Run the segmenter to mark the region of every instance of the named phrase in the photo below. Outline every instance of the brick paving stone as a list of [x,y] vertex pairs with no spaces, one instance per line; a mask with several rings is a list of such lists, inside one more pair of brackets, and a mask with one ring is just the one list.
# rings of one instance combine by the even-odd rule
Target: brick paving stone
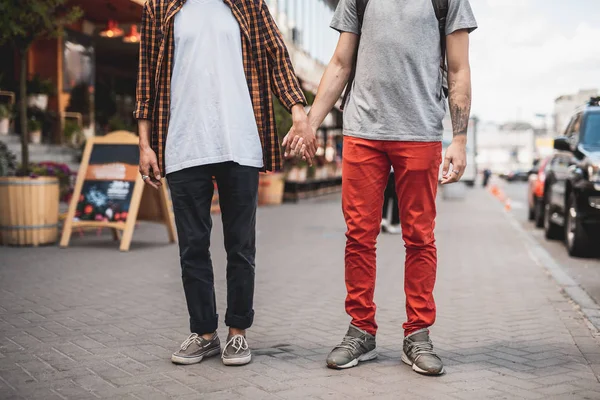
[[453,394],[453,396],[460,399],[469,400],[478,400],[492,398],[505,395],[502,392],[497,390],[486,388],[487,389],[482,389],[465,391]]
[[562,395],[577,396],[577,393],[581,391],[581,389],[573,385],[567,384],[560,384],[556,385],[550,386],[536,390],[542,393],[548,395]]
[[240,394],[244,399],[253,400],[275,400],[280,399],[280,397],[255,387],[249,386],[247,387],[241,387],[236,389],[235,392]]
[[531,390],[532,391],[536,389],[544,386],[544,383],[537,381],[526,379],[521,379],[516,377],[504,375],[490,378],[492,380],[503,384],[503,387],[510,387],[527,390]]
[[526,389],[515,386],[507,385],[498,389],[504,393],[503,395],[500,395],[496,398],[521,399],[529,399],[533,400],[538,399],[544,399],[548,398],[546,394],[540,393],[534,390]]
[[[36,249],[2,248],[0,263],[0,398],[40,399],[268,399],[456,399],[600,399],[600,347],[598,336],[537,263],[495,199],[477,188],[463,201],[439,203],[437,230],[439,261],[436,295],[439,317],[431,331],[434,344],[446,362],[447,375],[437,378],[421,377],[399,361],[402,349],[404,311],[402,245],[400,236],[381,236],[378,245],[378,284],[376,292],[379,358],[352,370],[335,371],[325,368],[324,357],[343,337],[349,321],[344,312],[343,252],[345,228],[337,196],[296,204],[259,210],[255,324],[247,336],[255,354],[252,364],[242,368],[226,368],[217,357],[192,366],[174,366],[168,358],[188,334],[188,320],[177,258],[177,247],[164,244],[156,226],[142,223],[136,231],[131,252],[121,253],[111,247],[110,236],[74,238],[70,250],[46,247]],[[215,268],[216,296],[222,318],[225,310],[225,255],[219,217],[215,218],[212,255]],[[290,257],[290,247],[305,249],[299,257]],[[223,325],[218,329],[222,339],[227,335]]]
[[589,390],[589,391],[578,392],[577,395],[579,399],[584,400],[596,400],[600,398],[600,390],[596,391]]

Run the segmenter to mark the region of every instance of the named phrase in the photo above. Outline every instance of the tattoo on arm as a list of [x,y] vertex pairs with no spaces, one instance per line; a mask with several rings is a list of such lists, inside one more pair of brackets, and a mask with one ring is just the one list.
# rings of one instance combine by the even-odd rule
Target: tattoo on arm
[[469,121],[471,104],[471,91],[469,79],[461,79],[458,77],[454,76],[450,77],[449,94],[449,104],[454,136],[462,135],[466,135]]

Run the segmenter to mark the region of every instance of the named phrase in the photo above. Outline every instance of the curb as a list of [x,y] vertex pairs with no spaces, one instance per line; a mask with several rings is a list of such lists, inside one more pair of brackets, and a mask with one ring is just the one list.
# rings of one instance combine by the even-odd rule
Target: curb
[[579,284],[570,277],[566,271],[539,242],[524,229],[514,215],[507,208],[505,213],[511,226],[516,230],[523,239],[529,251],[530,258],[549,273],[558,285],[563,293],[575,303],[577,307],[595,330],[595,334],[600,333],[600,307]]

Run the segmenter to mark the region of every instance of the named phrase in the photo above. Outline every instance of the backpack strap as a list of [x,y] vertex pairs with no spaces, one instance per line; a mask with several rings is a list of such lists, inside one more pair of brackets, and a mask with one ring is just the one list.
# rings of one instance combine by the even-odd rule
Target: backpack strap
[[[440,63],[440,67],[445,75],[447,74],[446,57],[446,53],[447,49],[446,44],[446,29],[448,10],[449,6],[448,4],[449,0],[432,0],[432,2],[437,20],[438,20],[438,27],[440,35],[441,52]],[[443,93],[447,98],[448,94],[448,89],[443,83],[442,88]]]
[[[358,52],[358,47],[360,43],[360,36],[362,29],[366,8],[369,0],[355,0],[356,4],[356,9],[359,25],[359,42],[357,45],[357,54]],[[357,55],[356,53],[353,62],[352,70],[347,84],[345,90],[342,101],[341,110],[343,110],[348,99],[350,94],[355,77],[357,62]]]

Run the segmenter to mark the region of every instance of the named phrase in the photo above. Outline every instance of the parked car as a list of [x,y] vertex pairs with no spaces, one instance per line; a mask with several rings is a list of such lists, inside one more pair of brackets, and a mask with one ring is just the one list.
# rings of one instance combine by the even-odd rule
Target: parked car
[[523,170],[519,169],[515,170],[512,170],[507,172],[500,175],[500,177],[504,179],[508,182],[514,182],[518,181],[523,182],[527,182],[530,174],[530,171]]
[[563,136],[555,139],[553,146],[558,152],[546,169],[544,197],[544,222],[545,236],[549,239],[559,239],[564,238],[569,254],[573,256],[583,257],[593,255],[600,242],[600,97],[591,99],[587,105],[573,116]]
[[542,228],[544,221],[544,187],[546,175],[546,169],[553,157],[551,156],[543,159],[536,164],[529,175],[528,184],[528,200],[529,220],[534,221],[536,228]]

